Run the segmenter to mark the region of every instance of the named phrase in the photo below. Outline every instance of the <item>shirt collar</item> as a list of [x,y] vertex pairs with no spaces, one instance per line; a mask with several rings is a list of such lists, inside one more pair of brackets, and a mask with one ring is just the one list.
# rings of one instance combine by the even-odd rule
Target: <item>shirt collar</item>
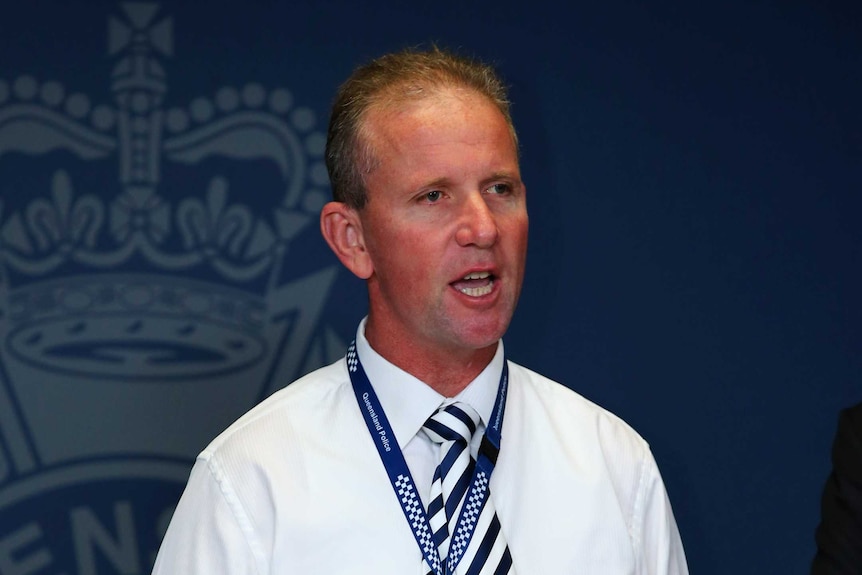
[[[372,348],[365,337],[366,317],[357,328],[356,346],[362,365],[383,408],[401,449],[420,431],[425,421],[448,399],[423,382],[385,359]],[[497,394],[504,358],[503,342],[499,341],[495,355],[488,365],[454,400],[466,402],[474,408],[480,416],[483,426],[490,420]]]

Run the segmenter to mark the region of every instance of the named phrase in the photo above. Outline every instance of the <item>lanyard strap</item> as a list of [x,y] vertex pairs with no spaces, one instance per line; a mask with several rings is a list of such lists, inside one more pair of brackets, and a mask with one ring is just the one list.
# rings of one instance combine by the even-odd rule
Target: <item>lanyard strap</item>
[[[463,508],[459,516],[455,533],[462,532],[466,539],[460,554],[450,553],[445,566],[432,539],[432,533],[425,510],[417,493],[414,482],[396,438],[383,409],[359,359],[354,340],[349,347],[346,359],[353,389],[362,414],[399,502],[425,560],[436,575],[443,575],[453,572],[473,534],[475,520],[471,523],[465,516]],[[508,386],[508,366],[504,358],[502,371],[492,416],[481,442],[469,493],[477,495],[483,507],[487,497],[487,486],[497,458],[501,442],[501,432]],[[484,475],[484,481],[479,480],[479,475]]]

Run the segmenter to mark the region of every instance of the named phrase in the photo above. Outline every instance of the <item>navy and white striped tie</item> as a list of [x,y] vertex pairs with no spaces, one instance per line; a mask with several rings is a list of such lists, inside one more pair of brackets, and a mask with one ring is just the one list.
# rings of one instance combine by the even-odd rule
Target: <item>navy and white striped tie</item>
[[[466,495],[470,489],[475,463],[470,454],[469,444],[480,420],[474,409],[465,403],[454,403],[442,407],[426,421],[423,430],[433,442],[440,444],[441,458],[432,482],[428,515],[434,541],[445,564],[451,553],[457,562],[457,573],[465,575],[499,575],[515,573],[507,544],[500,529],[500,524],[488,492],[485,503],[478,518],[469,512],[465,514],[475,522],[475,528],[468,547],[463,547],[463,540],[456,532],[456,526]],[[479,481],[489,481],[484,473],[479,472]]]

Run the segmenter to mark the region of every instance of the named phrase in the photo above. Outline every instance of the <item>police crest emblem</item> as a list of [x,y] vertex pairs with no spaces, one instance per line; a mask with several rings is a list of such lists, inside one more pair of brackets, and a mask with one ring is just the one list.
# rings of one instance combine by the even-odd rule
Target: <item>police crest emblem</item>
[[123,3],[108,20],[109,96],[104,104],[59,82],[25,74],[0,80],[0,544],[0,574],[148,572],[195,453],[235,417],[300,374],[341,356],[346,343],[321,319],[338,268],[307,257],[309,245],[321,245],[316,216],[329,194],[323,156],[325,140],[314,109],[297,104],[291,91],[250,82],[178,103],[168,90],[174,46],[173,19],[154,3]]

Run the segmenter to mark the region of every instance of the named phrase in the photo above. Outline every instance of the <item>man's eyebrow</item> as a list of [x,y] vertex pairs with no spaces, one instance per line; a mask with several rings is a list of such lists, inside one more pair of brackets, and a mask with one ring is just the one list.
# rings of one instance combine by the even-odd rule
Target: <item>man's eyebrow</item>
[[[482,185],[497,180],[508,180],[517,183],[521,183],[521,178],[519,172],[515,171],[497,171],[479,181]],[[443,176],[423,182],[416,187],[421,189],[439,187],[445,188],[452,186],[452,179],[446,176]]]
[[499,172],[495,172],[490,176],[483,181],[487,182],[497,180],[508,180],[516,182],[521,182],[521,177],[519,172],[501,171]]
[[503,171],[499,172],[495,172],[492,177],[499,178],[503,178],[520,179],[520,173],[516,171]]
[[446,176],[427,181],[420,185],[421,188],[438,187],[448,187],[451,183],[451,179]]

